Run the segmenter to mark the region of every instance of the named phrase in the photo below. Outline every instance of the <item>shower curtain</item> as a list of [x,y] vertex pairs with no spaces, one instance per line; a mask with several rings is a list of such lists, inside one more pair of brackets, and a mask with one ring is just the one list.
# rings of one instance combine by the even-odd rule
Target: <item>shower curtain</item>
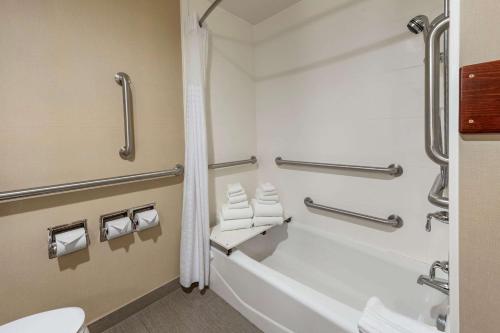
[[199,290],[205,288],[209,282],[209,223],[207,149],[207,137],[205,113],[205,95],[207,60],[208,30],[204,27],[199,27],[197,16],[188,14],[185,24],[185,62],[184,66],[185,72],[185,102],[184,106],[185,120],[185,167],[181,238],[180,259],[180,282],[182,286],[188,288],[194,283],[198,283]]

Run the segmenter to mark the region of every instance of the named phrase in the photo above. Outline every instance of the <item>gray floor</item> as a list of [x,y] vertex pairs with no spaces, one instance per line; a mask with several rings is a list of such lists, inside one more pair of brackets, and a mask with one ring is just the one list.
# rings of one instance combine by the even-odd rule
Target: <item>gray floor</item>
[[170,294],[123,321],[105,331],[105,333],[145,333],[168,332],[232,332],[245,333],[262,332],[252,324],[228,304],[214,293],[208,289],[203,295],[197,290],[187,293],[179,289]]

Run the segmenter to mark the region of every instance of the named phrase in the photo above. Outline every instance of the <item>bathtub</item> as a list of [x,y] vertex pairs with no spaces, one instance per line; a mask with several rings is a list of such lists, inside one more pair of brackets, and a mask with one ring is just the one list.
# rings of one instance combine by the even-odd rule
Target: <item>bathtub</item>
[[246,242],[229,256],[212,247],[211,270],[211,289],[224,299],[264,332],[307,332],[358,333],[357,325],[367,300],[376,295],[389,308],[409,317],[433,325],[438,314],[445,312],[448,301],[446,296],[430,288],[416,284],[417,277],[428,270],[430,264],[417,261],[392,253],[342,239],[304,224],[294,222],[277,227]]

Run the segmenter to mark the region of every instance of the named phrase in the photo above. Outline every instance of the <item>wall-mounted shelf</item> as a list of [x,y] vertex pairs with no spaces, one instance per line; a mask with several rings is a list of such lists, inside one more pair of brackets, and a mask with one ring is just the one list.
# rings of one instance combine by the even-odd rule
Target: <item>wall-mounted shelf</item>
[[[215,225],[211,230],[210,240],[212,244],[219,248],[223,249],[227,255],[230,255],[233,249],[245,242],[261,234],[265,234],[269,229],[276,227],[276,225],[262,226],[254,227],[246,229],[242,229],[229,231],[220,231],[220,225]],[[293,219],[290,217],[284,220],[284,223],[289,223]]]

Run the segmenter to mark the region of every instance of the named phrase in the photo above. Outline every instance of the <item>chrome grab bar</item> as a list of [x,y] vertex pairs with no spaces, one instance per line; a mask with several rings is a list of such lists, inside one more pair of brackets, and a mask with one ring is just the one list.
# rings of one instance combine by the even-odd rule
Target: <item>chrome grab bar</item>
[[395,177],[401,176],[403,173],[403,168],[399,165],[395,164],[391,164],[387,167],[379,167],[361,166],[355,165],[333,164],[313,162],[308,162],[288,160],[283,160],[282,157],[276,157],[275,162],[278,166],[283,165],[289,165],[304,166],[326,168],[346,170],[353,171],[357,171],[377,173],[386,174]]
[[448,156],[444,153],[445,149],[442,142],[440,116],[439,112],[440,104],[440,100],[439,96],[440,90],[440,37],[449,27],[449,17],[443,17],[434,23],[429,32],[426,39],[425,68],[425,84],[426,88],[425,95],[425,142],[426,152],[431,160],[440,165],[448,165]]
[[446,172],[441,172],[436,178],[429,192],[428,197],[429,202],[441,208],[445,208],[445,209],[449,207],[449,200],[447,197],[443,196],[443,192],[446,187],[445,179],[446,175]]
[[0,192],[0,203],[3,202],[36,197],[49,195],[66,192],[70,192],[88,189],[115,185],[148,180],[179,176],[184,174],[184,167],[178,163],[174,169],[122,176],[101,179],[76,182],[55,185],[38,187],[17,190]]
[[397,215],[391,215],[386,219],[379,218],[367,215],[344,210],[322,205],[316,204],[314,202],[310,197],[304,198],[304,204],[308,207],[313,208],[346,216],[353,217],[377,223],[391,226],[395,228],[400,228],[403,224],[402,218]]
[[125,145],[121,148],[119,152],[120,156],[124,159],[132,159],[135,151],[134,143],[133,124],[133,107],[131,90],[130,85],[131,84],[130,77],[126,73],[120,72],[115,75],[115,80],[122,88],[123,100],[124,122],[125,141]]
[[235,166],[249,164],[253,164],[257,163],[257,159],[255,156],[251,156],[251,158],[249,159],[236,161],[210,164],[208,166],[209,169],[217,169]]

